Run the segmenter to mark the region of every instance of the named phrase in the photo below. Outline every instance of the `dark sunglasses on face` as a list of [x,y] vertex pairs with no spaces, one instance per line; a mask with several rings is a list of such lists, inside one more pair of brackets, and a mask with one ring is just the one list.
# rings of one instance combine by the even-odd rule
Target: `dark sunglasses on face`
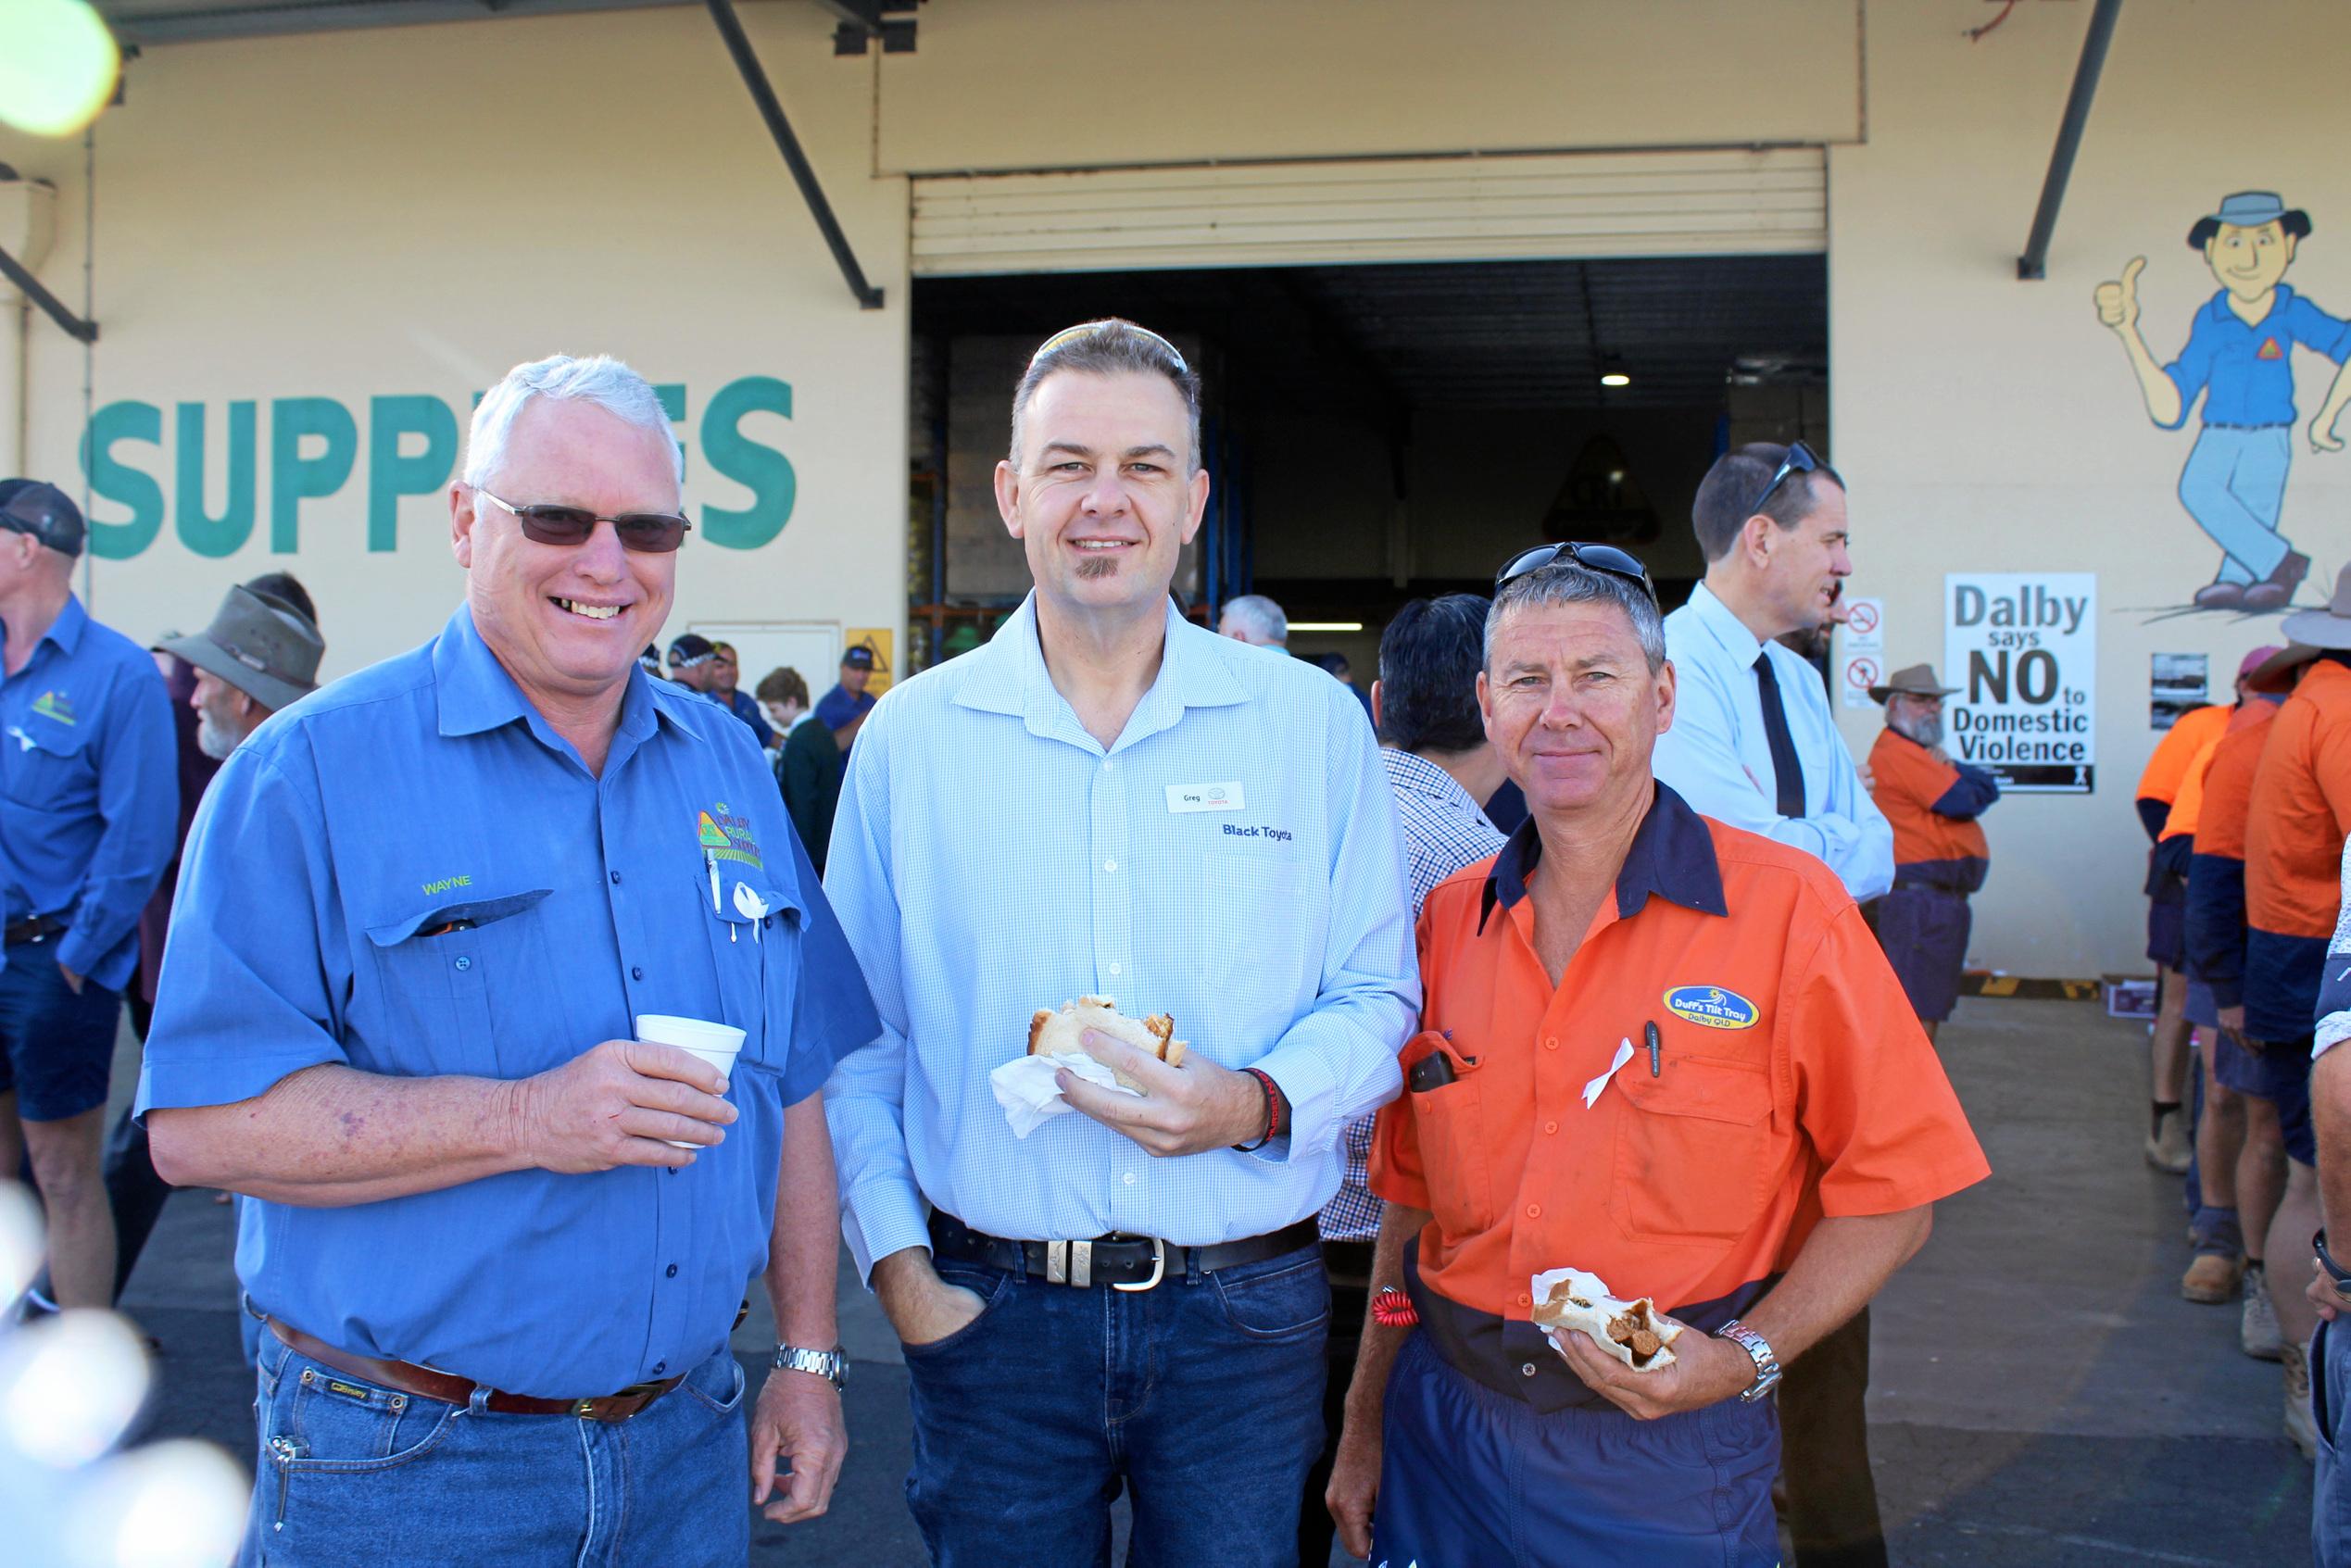
[[1842,477],[1801,440],[1790,445],[1786,457],[1748,510],[1747,516],[1756,516],[1779,486],[1793,473],[1821,472],[1842,487]]
[[1565,542],[1529,548],[1509,558],[1495,577],[1496,594],[1511,582],[1554,564],[1563,558],[1580,567],[1637,583],[1653,605],[1658,601],[1654,585],[1642,563],[1630,554],[1615,546],[1589,543]]
[[582,508],[546,504],[518,506],[476,486],[476,493],[516,517],[526,538],[544,545],[569,547],[585,544],[598,522],[611,522],[624,549],[646,553],[667,553],[678,550],[692,524],[683,516],[664,513],[626,513],[606,517]]

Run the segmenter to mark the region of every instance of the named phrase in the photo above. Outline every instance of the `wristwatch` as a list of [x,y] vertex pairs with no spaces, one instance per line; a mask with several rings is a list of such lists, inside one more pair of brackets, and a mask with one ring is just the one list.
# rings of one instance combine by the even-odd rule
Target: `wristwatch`
[[2329,1252],[2325,1230],[2321,1228],[2313,1236],[2314,1255],[2324,1269],[2339,1294],[2351,1294],[2351,1273],[2347,1273]]
[[1716,1336],[1730,1340],[1746,1352],[1755,1366],[1756,1377],[1753,1385],[1740,1394],[1741,1402],[1753,1403],[1766,1397],[1781,1380],[1781,1369],[1770,1344],[1762,1335],[1734,1318],[1716,1331]]
[[842,1347],[836,1345],[833,1349],[821,1351],[779,1343],[774,1352],[772,1364],[774,1369],[795,1371],[823,1377],[832,1383],[837,1392],[845,1391],[847,1359]]

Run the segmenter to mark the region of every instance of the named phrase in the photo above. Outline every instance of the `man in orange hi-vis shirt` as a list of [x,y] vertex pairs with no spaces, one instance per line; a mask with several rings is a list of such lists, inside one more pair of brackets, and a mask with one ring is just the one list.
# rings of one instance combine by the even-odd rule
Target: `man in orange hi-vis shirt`
[[1955,1005],[1972,922],[1968,897],[1983,885],[1989,864],[1988,846],[1979,818],[2001,795],[1995,778],[1984,768],[1953,762],[1942,747],[1943,698],[1957,689],[1941,686],[1930,665],[1919,664],[1900,671],[1868,695],[1885,707],[1886,725],[1870,752],[1875,800],[1894,830],[1894,885],[1878,906],[1877,934],[1930,1041]]
[[[1531,811],[1498,854],[1453,874],[1428,895],[1417,930],[1425,1000],[1420,1034],[1402,1051],[1407,1094],[1380,1111],[1369,1185],[1388,1201],[1373,1268],[1380,1309],[1367,1326],[1328,1498],[1349,1550],[1378,1562],[1705,1568],[1779,1560],[1770,1487],[1779,1463],[1779,1369],[1857,1313],[1927,1238],[1932,1203],[1982,1179],[1988,1168],[1932,1048],[1845,886],[1811,854],[1700,816],[1651,771],[1654,739],[1674,721],[1675,679],[1645,571],[1614,548],[1563,545],[1519,558],[1498,583],[1478,691],[1488,732]],[[1653,1298],[1673,1356],[1535,1323],[1537,1274],[1585,1270],[1623,1298]]]
[[2147,958],[2157,965],[2158,1010],[2151,1042],[2150,1071],[2151,1123],[2144,1151],[2150,1165],[2174,1174],[2185,1173],[2193,1154],[2182,1103],[2186,1091],[2190,1025],[2185,1015],[2187,990],[2184,965],[2185,882],[2192,834],[2165,834],[2169,815],[2198,753],[2226,729],[2232,709],[2225,705],[2208,705],[2181,715],[2159,741],[2144,770],[2135,793],[2135,807],[2151,846],[2144,892],[2149,898]]

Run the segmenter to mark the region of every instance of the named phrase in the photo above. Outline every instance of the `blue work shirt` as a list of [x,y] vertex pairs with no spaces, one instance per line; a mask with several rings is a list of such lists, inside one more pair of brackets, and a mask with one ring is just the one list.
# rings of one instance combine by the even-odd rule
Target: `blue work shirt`
[[[336,684],[273,717],[234,754],[213,784],[189,841],[137,1109],[222,1105],[260,1096],[287,1074],[325,1062],[390,1076],[530,1077],[634,1032],[634,1014],[670,1013],[725,1022],[748,1031],[727,1092],[740,1118],[687,1169],[628,1167],[583,1175],[526,1169],[395,1199],[338,1207],[243,1204],[237,1270],[258,1308],[350,1352],[421,1362],[525,1396],[580,1399],[685,1371],[724,1346],[748,1281],[763,1268],[774,1209],[785,1109],[819,1087],[838,1056],[879,1032],[859,970],[792,831],[764,759],[731,715],[632,669],[610,756],[597,777],[526,699],[460,608],[435,641]],[[736,904],[747,886],[774,912],[757,919]]]
[[852,695],[837,684],[818,699],[813,711],[816,719],[836,732],[871,711],[879,700],[869,691]]
[[[859,734],[831,838],[825,884],[873,986],[884,1033],[840,1062],[825,1094],[843,1192],[845,1232],[860,1270],[905,1247],[927,1247],[926,1203],[989,1235],[1027,1239],[1091,1238],[1115,1230],[1195,1247],[1259,1236],[1315,1214],[1339,1187],[1342,1125],[1400,1092],[1397,1055],[1417,1018],[1419,990],[1398,818],[1371,730],[1342,686],[1316,668],[1217,636],[1167,609],[1160,671],[1109,748],[1087,731],[1047,672],[1032,596],[986,646],[894,687]],[[1221,1148],[1164,1160],[1080,1113],[1058,1115],[1017,1140],[989,1086],[991,1071],[1025,1053],[1033,1012],[1089,994],[1116,998],[1130,1017],[1167,1012],[1193,1055],[1229,1068],[1258,1067],[1277,1082],[1295,1113],[1289,1134],[1254,1154]]]
[[2248,325],[2229,307],[2230,293],[2219,290],[2194,316],[2186,345],[2165,371],[2181,395],[2180,417],[2157,424],[2169,430],[2182,426],[2201,390],[2205,395],[2203,423],[2241,428],[2291,425],[2296,419],[2290,350],[2296,342],[2340,365],[2351,357],[2351,323],[2333,318],[2282,282],[2275,287],[2271,307],[2258,325]]
[[[1891,888],[1894,865],[1892,826],[1864,788],[1829,707],[1823,681],[1808,661],[1776,641],[1762,643],[1703,582],[1685,605],[1664,619],[1666,646],[1677,675],[1673,726],[1655,742],[1653,771],[1693,809],[1708,817],[1804,850],[1826,863],[1857,901],[1878,897]],[[1768,657],[1804,777],[1804,815],[1780,817],[1771,782],[1775,776],[1754,663]]]
[[71,929],[53,943],[18,951],[58,963],[110,990],[122,991],[136,969],[138,918],[173,856],[178,808],[178,757],[170,700],[153,657],[128,638],[91,620],[77,596],[70,596],[22,670],[0,682],[0,872],[9,923],[42,915],[64,921]]

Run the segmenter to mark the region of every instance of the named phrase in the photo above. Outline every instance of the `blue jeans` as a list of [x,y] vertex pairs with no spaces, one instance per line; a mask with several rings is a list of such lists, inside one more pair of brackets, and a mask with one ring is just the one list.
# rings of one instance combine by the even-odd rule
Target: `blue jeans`
[[2206,425],[2198,437],[2179,480],[2179,496],[2193,518],[2224,552],[2218,581],[2243,584],[2265,581],[2283,560],[2292,546],[2277,532],[2292,455],[2292,427],[2231,428]]
[[1303,1478],[1320,1450],[1330,1292],[1318,1248],[1203,1275],[1174,1274],[1147,1293],[1064,1286],[950,1260],[938,1262],[941,1277],[983,1298],[981,1317],[942,1341],[905,1348],[914,1425],[908,1501],[935,1562],[944,1568],[1081,1568],[1111,1562],[1111,1506],[1124,1484],[1133,1502],[1129,1564],[1268,1564],[1294,1558]]
[[2312,1539],[2315,1568],[2351,1568],[2351,1475],[2345,1474],[2344,1449],[2351,1443],[2351,1335],[2345,1321],[2320,1323],[2312,1348],[2310,1368],[2319,1442],[2314,1489]]
[[452,1563],[497,1563],[502,1568],[743,1568],[749,1534],[748,1441],[741,1407],[746,1378],[731,1353],[723,1350],[695,1369],[683,1384],[627,1422],[610,1424],[559,1415],[511,1415],[488,1412],[485,1391],[466,1408],[385,1389],[310,1361],[265,1330],[258,1357],[257,1483],[239,1568],[444,1568]]

